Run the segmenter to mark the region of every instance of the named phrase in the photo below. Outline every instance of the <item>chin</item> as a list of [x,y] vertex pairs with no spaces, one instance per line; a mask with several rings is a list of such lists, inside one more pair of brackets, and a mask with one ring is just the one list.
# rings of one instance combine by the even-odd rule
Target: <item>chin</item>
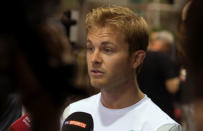
[[92,82],[91,81],[91,85],[96,88],[100,89],[102,87],[101,84],[96,83]]
[[105,83],[98,80],[91,80],[91,85],[96,88],[101,89],[103,87],[105,87]]

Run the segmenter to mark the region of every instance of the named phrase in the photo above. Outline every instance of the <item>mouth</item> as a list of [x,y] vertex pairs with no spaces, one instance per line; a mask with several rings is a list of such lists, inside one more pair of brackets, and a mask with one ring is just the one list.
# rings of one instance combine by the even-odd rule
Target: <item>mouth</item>
[[94,70],[91,70],[90,74],[93,76],[101,76],[105,73],[104,72],[96,69],[92,69]]

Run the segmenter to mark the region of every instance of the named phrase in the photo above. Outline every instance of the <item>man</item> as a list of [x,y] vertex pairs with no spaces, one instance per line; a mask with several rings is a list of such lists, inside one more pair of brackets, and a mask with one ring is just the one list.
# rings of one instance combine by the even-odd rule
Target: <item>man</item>
[[159,51],[162,52],[171,57],[172,56],[172,52],[174,47],[174,38],[171,32],[170,32],[166,30],[162,30],[155,32],[151,33],[150,38],[149,50],[155,51]]
[[94,131],[110,131],[114,130],[119,131],[167,131],[171,129],[176,131],[181,130],[179,125],[166,114],[147,97],[147,95],[143,94],[137,83],[136,76],[142,62],[145,56],[145,51],[148,44],[148,30],[146,22],[143,18],[138,16],[128,8],[114,6],[112,7],[107,7],[94,9],[86,16],[87,38],[87,57],[88,71],[91,85],[96,88],[100,89],[101,93],[95,95],[91,97],[72,104],[64,110],[63,118],[66,119],[71,113],[79,111],[86,112],[92,115],[94,122]]

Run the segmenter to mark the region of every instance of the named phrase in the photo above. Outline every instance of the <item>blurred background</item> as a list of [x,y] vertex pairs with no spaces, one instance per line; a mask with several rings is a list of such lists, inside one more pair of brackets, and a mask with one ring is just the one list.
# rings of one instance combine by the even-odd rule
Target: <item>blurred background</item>
[[84,19],[86,14],[93,8],[104,5],[121,5],[126,6],[132,9],[137,13],[145,18],[148,23],[151,30],[158,30],[163,29],[168,30],[174,33],[177,31],[178,24],[180,17],[181,11],[184,5],[187,0],[64,0],[63,3],[63,8],[66,9],[70,9],[71,13],[71,19],[76,20],[77,24],[73,26],[71,26],[70,32],[70,40],[75,42],[79,44],[84,44],[85,40]]

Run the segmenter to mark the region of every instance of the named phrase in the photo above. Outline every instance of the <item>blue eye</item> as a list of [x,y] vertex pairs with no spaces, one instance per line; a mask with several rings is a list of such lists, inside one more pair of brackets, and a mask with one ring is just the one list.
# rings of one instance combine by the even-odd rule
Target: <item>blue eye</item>
[[110,54],[113,53],[113,49],[111,48],[104,48],[103,50],[106,54]]
[[86,48],[87,52],[93,52],[94,50],[94,48],[92,47],[88,47]]

